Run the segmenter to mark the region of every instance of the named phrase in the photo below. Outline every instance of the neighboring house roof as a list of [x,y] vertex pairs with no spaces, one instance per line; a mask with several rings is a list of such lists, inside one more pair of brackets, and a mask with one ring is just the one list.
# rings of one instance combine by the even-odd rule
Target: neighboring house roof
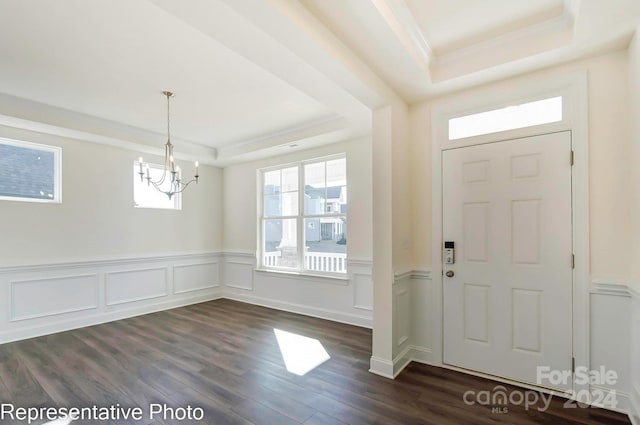
[[316,198],[324,198],[326,189],[326,199],[339,199],[342,191],[342,186],[335,186],[324,188],[314,188],[308,185],[305,188],[305,195],[313,199]]
[[45,199],[52,199],[54,195],[54,152],[45,151],[0,143],[0,196],[6,196]]
[[[326,194],[326,199],[340,199],[342,192],[342,186],[335,186],[324,188],[315,188],[309,185],[305,185],[305,195],[310,198],[314,199],[319,198],[324,198]],[[275,185],[264,185],[264,195],[274,194],[281,193],[280,186]]]

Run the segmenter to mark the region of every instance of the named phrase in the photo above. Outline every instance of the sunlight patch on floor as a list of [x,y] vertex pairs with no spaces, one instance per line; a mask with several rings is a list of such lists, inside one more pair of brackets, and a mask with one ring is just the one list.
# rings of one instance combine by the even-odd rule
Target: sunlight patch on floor
[[286,367],[289,372],[300,376],[304,375],[331,358],[329,355],[320,342],[320,341],[300,335],[284,331],[277,329],[273,329]]

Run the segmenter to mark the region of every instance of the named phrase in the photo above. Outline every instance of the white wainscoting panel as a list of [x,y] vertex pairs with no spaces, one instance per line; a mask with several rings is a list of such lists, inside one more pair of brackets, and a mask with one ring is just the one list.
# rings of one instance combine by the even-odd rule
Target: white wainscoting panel
[[[640,425],[640,293],[636,290],[630,289],[631,299],[630,311],[631,321],[631,339],[630,343],[631,375],[631,391],[629,413],[631,420],[634,425]],[[640,288],[640,285],[635,286]]]
[[393,377],[397,376],[412,360],[412,330],[415,325],[412,321],[412,282],[411,284],[412,271],[404,271],[395,275],[392,291],[393,299],[393,345],[392,349],[393,359]]
[[354,308],[371,311],[373,310],[373,284],[371,274],[352,273],[352,279],[354,287]]
[[431,271],[425,268],[409,270],[396,274],[393,288],[394,300],[394,320],[393,375],[397,376],[412,361],[429,364],[433,364],[432,344],[433,310]]
[[254,269],[256,260],[254,254],[249,252],[243,253],[224,253],[223,277],[222,281],[224,286],[230,288],[234,288],[249,291],[253,291]]
[[207,289],[211,289],[219,286],[219,262],[210,262],[208,263],[178,265],[173,268],[173,281],[174,285],[173,294],[179,294]]
[[168,270],[165,266],[161,268],[153,268],[121,271],[106,273],[105,278],[105,304],[109,306],[163,297],[168,295]]
[[[591,385],[591,390],[602,393],[615,393],[616,406],[604,405],[603,407],[623,412],[629,412],[629,400],[632,386],[631,379],[631,350],[630,337],[631,333],[630,310],[630,293],[626,291],[610,291],[607,286],[607,290],[600,291],[596,290],[591,292],[590,299],[590,370],[599,370],[602,366],[608,371],[616,371],[618,378],[615,384],[600,383],[595,385]],[[597,396],[593,399],[601,398]]]
[[0,343],[13,341],[92,325],[219,298],[223,295],[220,287],[219,266],[222,256],[218,253],[196,253],[152,257],[86,261],[13,267],[0,267]]
[[222,286],[225,298],[335,321],[371,328],[372,322],[372,305],[371,260],[348,260],[348,274],[343,278],[339,278],[273,271],[256,270],[255,254],[248,252],[225,252],[224,258]]
[[98,308],[98,274],[87,274],[85,275],[65,276],[11,281],[11,321],[25,320]]
[[348,262],[348,271],[353,287],[353,307],[360,310],[373,311],[373,291],[372,268],[372,262],[368,260],[349,259]]
[[426,270],[414,270],[411,274],[410,282],[411,300],[411,315],[410,319],[411,327],[411,342],[414,347],[414,360],[422,362],[431,362],[431,359],[426,359],[425,354],[430,354],[432,347],[432,337],[433,333],[432,328],[434,326],[433,313],[432,281],[430,271]]
[[396,333],[395,338],[396,347],[400,347],[409,340],[410,330],[410,296],[407,283],[398,283],[394,291],[394,313],[395,318],[394,322],[396,323],[395,329]]

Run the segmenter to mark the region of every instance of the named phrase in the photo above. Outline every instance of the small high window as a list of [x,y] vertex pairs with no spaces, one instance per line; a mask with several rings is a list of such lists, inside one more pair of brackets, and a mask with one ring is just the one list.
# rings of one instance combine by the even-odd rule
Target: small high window
[[[175,209],[181,210],[181,193],[177,193],[170,198],[165,194],[159,191],[151,184],[146,180],[147,172],[152,181],[159,181],[162,177],[165,168],[161,165],[144,163],[143,165],[138,161],[134,161],[133,170],[134,204],[136,208]],[[159,187],[165,191],[170,189],[170,179],[167,175],[164,183]],[[144,167],[143,173],[145,177],[142,180],[140,176],[141,167]]]
[[19,141],[0,139],[0,200],[10,200],[17,201],[61,203],[61,148]]
[[562,121],[562,97],[560,96],[522,104],[464,116],[449,120],[449,140],[454,140],[504,131],[528,127]]

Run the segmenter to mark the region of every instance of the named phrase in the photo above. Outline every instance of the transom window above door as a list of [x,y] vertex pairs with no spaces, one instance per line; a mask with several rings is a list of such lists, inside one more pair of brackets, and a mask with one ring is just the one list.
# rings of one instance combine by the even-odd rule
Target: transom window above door
[[505,107],[449,119],[448,124],[449,140],[456,140],[464,138],[494,133],[562,121],[563,117],[562,110],[562,96],[539,100]]

